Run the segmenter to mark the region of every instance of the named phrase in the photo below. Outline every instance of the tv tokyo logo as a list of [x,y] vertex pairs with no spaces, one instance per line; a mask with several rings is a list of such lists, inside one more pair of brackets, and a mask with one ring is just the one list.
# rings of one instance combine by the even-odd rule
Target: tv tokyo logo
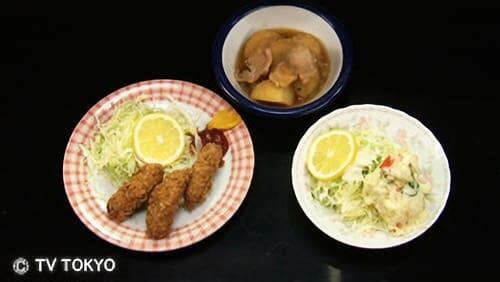
[[[65,272],[113,272],[116,267],[116,263],[114,259],[110,258],[59,258],[34,258],[33,261],[35,266],[34,270],[41,273],[46,272],[62,271]],[[30,269],[30,263],[25,257],[20,257],[15,259],[12,265],[12,268],[15,273],[19,275],[25,275]]]

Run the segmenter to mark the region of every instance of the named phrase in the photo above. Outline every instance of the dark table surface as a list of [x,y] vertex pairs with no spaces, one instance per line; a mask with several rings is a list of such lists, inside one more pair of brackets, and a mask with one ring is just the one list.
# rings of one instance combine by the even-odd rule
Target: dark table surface
[[[2,177],[0,203],[1,248],[0,281],[352,281],[425,281],[443,278],[479,278],[495,271],[499,249],[498,190],[500,186],[500,153],[498,139],[499,90],[496,52],[500,50],[498,16],[492,11],[467,6],[463,9],[443,8],[437,3],[408,8],[390,5],[364,6],[357,1],[324,1],[319,3],[344,23],[353,39],[355,63],[348,87],[334,103],[323,111],[298,120],[272,121],[242,113],[252,135],[256,157],[255,173],[248,195],[234,217],[216,233],[198,244],[173,252],[150,254],[124,250],[98,238],[82,224],[72,210],[65,194],[62,179],[62,162],[65,145],[76,123],[94,103],[117,88],[142,80],[169,78],[187,80],[207,87],[222,95],[215,81],[211,67],[211,48],[216,32],[227,17],[245,4],[230,1],[213,5],[211,10],[193,8],[193,2],[152,4],[125,2],[117,6],[91,6],[83,1],[79,4],[23,6],[16,7],[20,16],[2,25],[3,50],[2,107],[0,114]],[[449,159],[452,176],[451,191],[447,206],[438,221],[420,237],[402,246],[384,250],[367,250],[350,247],[331,239],[316,228],[302,212],[293,194],[290,173],[292,154],[302,134],[318,118],[335,109],[362,102],[387,105],[404,111],[422,121],[441,142]],[[16,276],[11,269],[13,260],[21,256],[33,260],[40,257],[57,258],[114,258],[118,269],[111,273],[65,273],[61,271],[37,273],[34,264],[26,276]]]

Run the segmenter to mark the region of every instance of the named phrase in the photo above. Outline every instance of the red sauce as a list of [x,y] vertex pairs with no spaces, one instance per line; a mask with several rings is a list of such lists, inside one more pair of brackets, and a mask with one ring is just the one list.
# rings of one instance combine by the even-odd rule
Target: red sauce
[[203,131],[199,132],[198,133],[200,137],[202,144],[204,145],[208,143],[214,143],[220,145],[223,151],[224,156],[225,155],[228,149],[229,145],[227,140],[223,132],[223,131],[216,129],[204,129]]

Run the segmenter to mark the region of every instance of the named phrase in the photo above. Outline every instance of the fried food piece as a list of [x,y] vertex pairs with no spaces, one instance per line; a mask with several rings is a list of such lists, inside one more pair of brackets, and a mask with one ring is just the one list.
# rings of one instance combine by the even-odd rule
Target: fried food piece
[[147,201],[150,193],[154,186],[162,181],[164,172],[162,166],[158,164],[147,164],[142,167],[132,177],[132,178],[115,192],[108,201],[107,205],[108,217],[117,222],[122,222],[135,212],[141,205]]
[[149,198],[146,218],[147,232],[148,236],[154,239],[161,239],[167,236],[168,234],[176,212],[178,208],[184,192],[189,182],[191,175],[191,169],[184,169],[175,171],[165,177],[165,179],[159,184],[155,186]]
[[219,145],[212,143],[208,143],[203,146],[193,167],[192,176],[188,186],[185,192],[185,196],[186,206],[188,210],[192,210],[197,205],[204,201],[205,197],[210,190],[212,185],[212,179],[218,169],[222,164],[223,151]]

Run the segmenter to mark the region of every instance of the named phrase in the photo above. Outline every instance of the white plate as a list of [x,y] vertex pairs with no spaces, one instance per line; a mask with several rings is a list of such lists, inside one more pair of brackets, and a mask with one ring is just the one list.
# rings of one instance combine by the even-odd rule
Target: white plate
[[[431,132],[424,125],[414,118],[400,111],[385,106],[371,105],[356,105],[337,110],[323,117],[310,127],[300,141],[294,155],[292,169],[292,183],[297,200],[307,216],[317,227],[332,238],[349,245],[365,248],[386,248],[396,246],[410,241],[425,232],[437,219],[444,208],[449,194],[450,186],[450,172],[447,158],[440,143]],[[334,127],[339,127],[348,130],[359,128],[371,130],[382,133],[390,138],[395,142],[407,148],[419,157],[421,170],[431,183],[432,191],[427,207],[430,215],[427,222],[421,228],[403,236],[395,236],[379,231],[368,234],[358,234],[353,232],[341,221],[335,215],[332,210],[326,208],[317,203],[312,197],[309,188],[309,176],[305,165],[310,142],[316,137]]]

